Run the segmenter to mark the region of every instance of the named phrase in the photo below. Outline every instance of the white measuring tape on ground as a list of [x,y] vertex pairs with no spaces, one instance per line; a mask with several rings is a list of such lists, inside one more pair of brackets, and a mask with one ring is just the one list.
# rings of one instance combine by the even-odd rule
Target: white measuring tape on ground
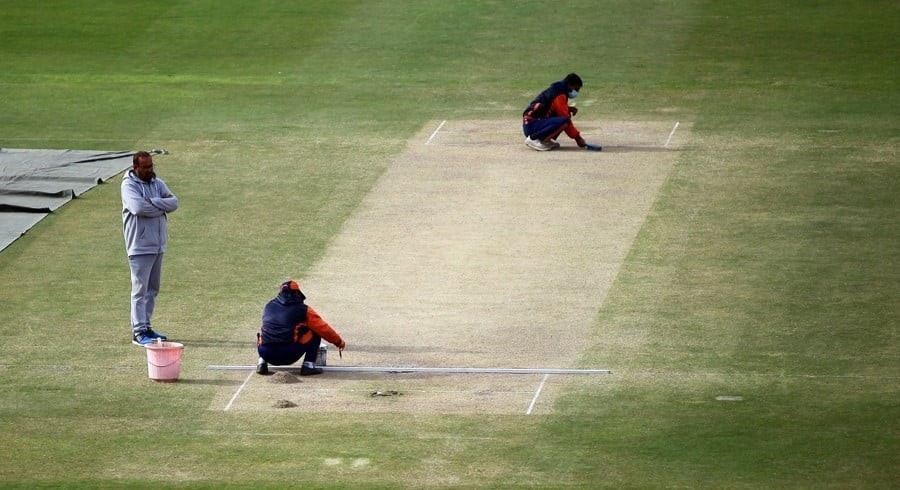
[[[371,373],[375,372],[400,374],[405,373],[461,374],[529,374],[534,375],[547,374],[570,375],[587,375],[612,374],[611,370],[603,369],[568,369],[546,368],[486,368],[464,367],[388,367],[366,366],[323,366],[322,369],[326,372],[364,372]],[[221,370],[238,371],[255,370],[257,366],[249,365],[208,365],[207,370]],[[283,370],[288,371],[301,369],[301,365],[281,366],[274,366],[270,364],[268,370]]]

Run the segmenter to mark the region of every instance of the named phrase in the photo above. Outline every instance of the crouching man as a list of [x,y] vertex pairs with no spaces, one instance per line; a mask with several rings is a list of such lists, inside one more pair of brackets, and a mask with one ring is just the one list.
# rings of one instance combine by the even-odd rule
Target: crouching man
[[320,374],[324,371],[315,366],[318,355],[318,350],[323,339],[336,346],[342,351],[346,345],[341,336],[310,307],[304,303],[306,298],[297,282],[291,280],[281,284],[279,294],[265,305],[262,317],[262,325],[257,337],[259,359],[257,365],[256,372],[260,374],[268,374],[268,363],[277,366],[294,364],[303,356],[304,360],[300,373],[304,376]]

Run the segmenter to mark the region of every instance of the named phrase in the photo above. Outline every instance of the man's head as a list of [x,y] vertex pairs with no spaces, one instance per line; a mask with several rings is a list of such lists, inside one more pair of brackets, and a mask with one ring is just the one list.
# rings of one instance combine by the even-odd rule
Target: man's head
[[138,178],[146,182],[150,182],[155,175],[152,155],[145,151],[139,151],[133,155],[133,171]]
[[569,73],[564,79],[565,84],[567,85],[568,91],[568,97],[573,98],[577,97],[578,93],[581,89],[583,84],[580,76],[574,73]]

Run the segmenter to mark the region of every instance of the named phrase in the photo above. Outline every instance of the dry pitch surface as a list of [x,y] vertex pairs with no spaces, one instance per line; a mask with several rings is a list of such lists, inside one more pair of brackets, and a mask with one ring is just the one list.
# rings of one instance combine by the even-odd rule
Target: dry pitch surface
[[[583,341],[589,337],[595,317],[657,194],[689,134],[691,126],[673,121],[647,122],[577,122],[586,140],[604,145],[603,153],[581,151],[564,135],[561,149],[538,153],[525,147],[516,121],[434,121],[426,124],[385,172],[306,278],[300,278],[309,302],[349,343],[341,360],[333,346],[328,355],[329,366],[544,368],[611,369],[615,377],[615,366],[578,365]],[[221,390],[210,408],[244,411],[302,408],[309,411],[372,411],[426,413],[550,413],[555,397],[566,389],[592,389],[608,375],[408,374],[327,372],[317,377],[301,377],[291,371],[265,377],[239,370],[226,375],[242,382]]]

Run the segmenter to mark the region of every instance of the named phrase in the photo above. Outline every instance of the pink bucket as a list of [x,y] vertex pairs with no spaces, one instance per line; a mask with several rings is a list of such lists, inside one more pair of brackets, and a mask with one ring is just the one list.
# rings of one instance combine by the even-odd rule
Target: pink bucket
[[180,373],[182,352],[184,348],[183,344],[172,342],[154,342],[146,345],[149,378],[158,382],[174,382],[178,380]]

